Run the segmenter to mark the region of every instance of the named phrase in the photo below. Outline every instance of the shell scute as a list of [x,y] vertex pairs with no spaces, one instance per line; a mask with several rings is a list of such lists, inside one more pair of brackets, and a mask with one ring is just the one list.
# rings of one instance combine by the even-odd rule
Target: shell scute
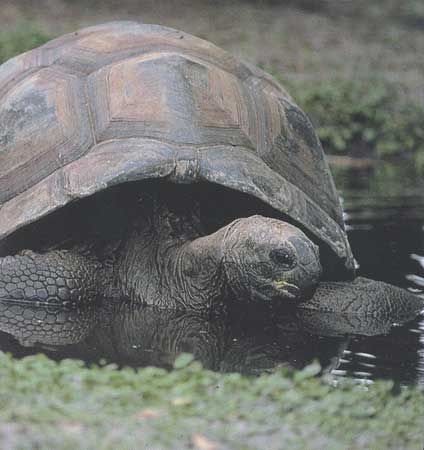
[[116,184],[151,178],[162,178],[175,183],[195,183],[201,181],[219,184],[255,196],[290,218],[330,250],[334,266],[344,267],[346,273],[353,273],[353,259],[344,229],[340,202],[321,145],[308,118],[274,79],[260,70],[243,63],[212,44],[182,32],[165,27],[127,22],[117,22],[87,28],[54,40],[37,49],[19,56],[0,66],[0,243],[14,232],[76,199],[91,195]]
[[84,99],[84,87],[81,80],[46,67],[29,76],[13,88],[0,102],[0,205],[13,197],[31,187],[64,165],[86,153],[94,143],[90,127],[90,119]]
[[112,139],[142,136],[148,138],[165,140],[181,144],[207,144],[250,145],[253,149],[249,134],[248,107],[244,102],[243,94],[236,78],[227,72],[175,53],[160,52],[130,58],[108,66],[93,73],[88,79],[90,99],[94,113],[96,140],[100,142]]

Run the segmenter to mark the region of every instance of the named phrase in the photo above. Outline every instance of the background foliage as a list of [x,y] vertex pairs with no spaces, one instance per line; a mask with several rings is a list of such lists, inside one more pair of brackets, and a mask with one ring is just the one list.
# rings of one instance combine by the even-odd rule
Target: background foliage
[[397,85],[380,78],[369,78],[367,79],[338,79],[316,83],[291,81],[285,83],[301,107],[309,114],[327,153],[331,154],[373,158],[411,158],[420,172],[424,170],[424,105],[405,97]]
[[[89,17],[96,22],[120,18],[138,19],[137,14],[143,13],[142,21],[157,22],[160,17],[164,23],[181,28],[216,42],[232,51],[257,63],[277,77],[289,90],[300,105],[310,116],[327,153],[331,154],[382,159],[411,159],[419,173],[424,173],[424,60],[416,56],[424,51],[424,2],[417,0],[399,2],[392,0],[341,2],[330,0],[292,0],[282,3],[271,0],[219,3],[219,8],[206,1],[194,4],[187,1],[181,3],[181,11],[188,11],[186,20],[175,18],[173,9],[166,0],[159,0],[156,9],[153,1],[140,2],[124,0],[116,18],[116,4],[112,1],[86,3],[50,0],[67,20],[55,23],[53,17],[46,21],[52,11],[46,9],[43,17],[38,17],[38,10],[32,9],[35,2],[22,1],[23,9],[18,7],[10,13],[16,20],[5,24],[0,33],[0,62],[43,43],[53,36],[81,26],[80,22]],[[198,21],[190,20],[190,15],[198,15]],[[205,21],[206,14],[212,18],[210,23]],[[0,27],[3,14],[0,10]],[[47,1],[38,2],[47,5]]]
[[22,22],[13,29],[9,31],[0,31],[0,63],[5,61],[14,56],[39,46],[51,39],[51,35],[43,31],[40,26],[30,22]]

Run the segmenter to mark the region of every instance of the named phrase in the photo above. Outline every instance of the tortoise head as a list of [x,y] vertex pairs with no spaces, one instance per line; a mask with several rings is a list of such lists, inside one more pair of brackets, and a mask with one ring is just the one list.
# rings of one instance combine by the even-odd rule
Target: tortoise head
[[312,296],[322,272],[318,247],[298,228],[282,221],[255,215],[251,217],[237,220],[229,226],[222,243],[224,251],[223,263],[229,287],[237,297],[249,298],[254,301],[267,302],[283,300],[296,301],[305,300]]

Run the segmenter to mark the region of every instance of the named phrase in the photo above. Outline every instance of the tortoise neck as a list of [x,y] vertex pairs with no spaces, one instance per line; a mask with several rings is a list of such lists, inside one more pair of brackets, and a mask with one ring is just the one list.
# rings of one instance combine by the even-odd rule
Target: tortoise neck
[[225,294],[226,286],[225,275],[223,270],[222,235],[221,230],[211,235],[198,238],[172,247],[167,249],[163,258],[165,265],[163,273],[177,306],[185,308],[189,307],[194,310],[213,310],[217,305],[222,304],[222,298]]
[[122,292],[126,295],[145,303],[165,307],[174,307],[180,309],[204,310],[213,307],[213,303],[221,298],[224,293],[225,281],[222,271],[222,244],[223,234],[221,230],[209,236],[201,237],[200,220],[195,213],[185,215],[171,213],[164,205],[159,208],[153,208],[150,215],[137,221],[136,225],[132,228],[127,239],[122,245],[117,268],[118,277]]

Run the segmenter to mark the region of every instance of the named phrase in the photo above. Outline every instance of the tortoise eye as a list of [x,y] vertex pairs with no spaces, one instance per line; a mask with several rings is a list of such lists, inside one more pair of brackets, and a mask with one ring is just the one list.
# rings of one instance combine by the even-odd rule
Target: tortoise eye
[[270,252],[270,259],[276,264],[286,269],[290,269],[294,267],[296,265],[296,261],[295,257],[291,251],[284,249],[275,249]]

